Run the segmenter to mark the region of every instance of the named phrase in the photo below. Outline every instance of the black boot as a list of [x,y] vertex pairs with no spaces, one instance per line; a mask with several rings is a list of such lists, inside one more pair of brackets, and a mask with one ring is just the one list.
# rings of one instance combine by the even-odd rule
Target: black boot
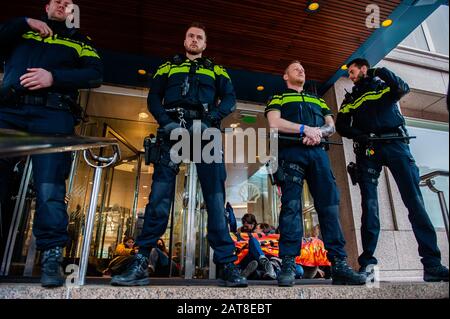
[[131,262],[122,274],[112,277],[111,281],[111,285],[118,286],[140,286],[149,285],[150,281],[148,271],[148,258],[141,254],[136,254]]
[[56,247],[42,252],[41,267],[41,283],[42,287],[50,288],[63,286],[64,282],[64,277],[62,269],[62,264],[63,258],[62,254],[63,248],[61,247]]
[[295,256],[284,256],[282,259],[282,266],[281,271],[278,277],[278,286],[283,287],[290,287],[294,286],[295,282]]
[[257,270],[258,266],[258,261],[254,260],[253,260],[241,271],[241,275],[246,278],[247,278],[251,275]]
[[234,287],[247,287],[248,283],[246,278],[242,276],[239,270],[234,264],[234,263],[223,264],[223,269],[221,277],[219,280],[219,286]]
[[375,280],[375,271],[374,267],[377,265],[368,265],[366,266],[361,266],[358,272],[361,274],[366,276],[367,280],[370,280],[370,282],[374,282]]
[[263,278],[266,279],[276,279],[276,274],[273,265],[266,256],[261,256],[259,260],[259,264],[260,264],[264,271]]
[[366,284],[367,276],[363,273],[358,273],[353,270],[347,263],[346,258],[342,257],[336,257],[332,259],[332,268],[331,272],[332,282],[333,285],[362,285]]
[[438,282],[443,281],[448,282],[449,280],[449,269],[442,265],[437,265],[439,266],[429,267],[425,267],[424,270],[424,278],[423,276],[424,281],[429,282]]

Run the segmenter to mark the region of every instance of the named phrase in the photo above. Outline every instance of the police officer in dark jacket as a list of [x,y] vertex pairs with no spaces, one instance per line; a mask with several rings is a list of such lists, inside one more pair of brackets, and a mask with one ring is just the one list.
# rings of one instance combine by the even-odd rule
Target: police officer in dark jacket
[[[144,226],[137,243],[140,249],[134,261],[123,275],[113,277],[111,283],[115,285],[145,285],[149,283],[147,270],[150,251],[165,232],[174,193],[175,180],[179,163],[172,162],[169,154],[171,145],[167,138],[171,131],[184,126],[191,130],[194,120],[201,120],[203,130],[211,126],[219,127],[220,121],[235,109],[235,94],[230,78],[225,69],[206,58],[201,56],[206,47],[206,36],[204,26],[195,22],[187,31],[184,43],[186,54],[177,56],[160,66],[154,76],[148,98],[148,108],[160,126],[158,133],[165,136],[161,154],[154,166],[154,173],[149,203],[146,208]],[[226,172],[224,163],[206,163],[202,161],[196,165],[208,213],[208,238],[211,246],[214,250],[214,263],[224,266],[220,284],[239,288],[247,286],[246,278],[242,277],[233,263],[236,259],[234,243],[230,237],[225,217],[224,205]]]
[[[72,112],[78,95],[78,89],[96,87],[102,83],[102,64],[99,56],[86,37],[80,34],[77,29],[66,27],[66,19],[70,13],[67,8],[72,4],[72,0],[51,0],[46,6],[47,17],[42,20],[21,17],[0,25],[0,60],[5,62],[4,78],[0,91],[0,128],[16,129],[38,134],[73,134],[75,118]],[[54,154],[32,156],[34,186],[37,192],[36,211],[33,227],[37,247],[42,253],[42,271],[41,282],[44,287],[60,286],[64,283],[61,270],[62,250],[69,240],[67,230],[68,220],[65,201],[65,180],[70,170],[71,160],[71,153],[56,153]],[[0,163],[0,184],[6,185],[11,169],[9,160],[3,159]]]
[[287,89],[283,92],[272,97],[267,106],[265,113],[271,128],[275,128],[286,135],[302,138],[301,142],[287,142],[279,141],[279,164],[275,177],[277,184],[281,187],[282,195],[281,200],[282,204],[279,222],[280,240],[279,244],[282,261],[282,270],[278,278],[278,286],[293,286],[295,282],[295,258],[301,250],[303,231],[302,204],[303,181],[307,180],[309,188],[314,199],[314,205],[318,215],[324,243],[328,253],[328,258],[332,264],[332,284],[363,285],[366,281],[366,276],[355,272],[348,265],[346,259],[347,255],[344,249],[345,243],[339,220],[339,194],[326,152],[321,145],[321,139],[332,135],[335,131],[333,117],[331,112],[324,100],[314,95],[304,92],[305,74],[303,66],[297,61],[293,61],[288,66],[283,77],[287,85]]
[[[356,158],[356,179],[360,187],[362,202],[362,220],[361,231],[363,251],[359,258],[360,272],[367,272],[367,266],[377,264],[377,260],[374,255],[380,230],[379,211],[377,193],[378,179],[383,166],[387,166],[392,173],[399,189],[403,200],[409,212],[409,218],[419,246],[419,251],[424,267],[424,281],[435,281],[448,280],[448,269],[441,265],[441,254],[437,246],[436,233],[425,208],[419,185],[420,180],[418,168],[408,146],[409,141],[404,119],[399,110],[398,101],[409,92],[409,86],[400,78],[386,68],[370,68],[368,61],[361,58],[351,61],[347,66],[350,79],[355,83],[351,93],[347,93],[339,111],[336,124],[337,130],[342,136],[353,139]],[[370,138],[382,138],[383,140],[371,141]]]

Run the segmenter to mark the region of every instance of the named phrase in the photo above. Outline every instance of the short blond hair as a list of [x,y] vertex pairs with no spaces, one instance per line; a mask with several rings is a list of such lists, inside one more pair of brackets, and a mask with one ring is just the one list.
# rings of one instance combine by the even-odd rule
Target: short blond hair
[[302,63],[298,60],[294,60],[290,62],[285,69],[284,74],[287,74],[287,72],[289,68],[292,64],[298,63],[300,64]]

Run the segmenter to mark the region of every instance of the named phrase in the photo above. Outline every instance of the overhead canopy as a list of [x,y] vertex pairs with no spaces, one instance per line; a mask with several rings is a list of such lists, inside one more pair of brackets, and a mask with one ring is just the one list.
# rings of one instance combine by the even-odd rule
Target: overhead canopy
[[[93,1],[77,0],[81,13],[81,30],[90,36],[103,55],[106,67],[105,82],[133,86],[147,86],[137,74],[137,69],[145,69],[152,74],[158,64],[177,53],[182,53],[185,30],[192,21],[199,21],[207,26],[208,46],[205,55],[228,68],[234,82],[239,99],[264,103],[273,91],[284,87],[280,74],[291,60],[300,60],[305,68],[311,87],[322,94],[341,76],[346,74],[340,67],[356,56],[364,56],[374,65],[396,46],[440,5],[448,2],[443,0],[398,0],[382,1],[326,0],[318,1],[319,9],[315,12],[308,12],[308,0],[277,0],[271,1],[249,0],[219,0],[199,1],[177,0],[130,0],[119,2],[100,0]],[[40,17],[46,1],[23,0],[16,3],[10,1],[2,5],[0,21],[17,16]],[[366,21],[370,13],[365,10],[370,5],[378,5],[380,23],[389,18],[393,20],[392,26],[375,29],[366,27]],[[264,91],[258,91],[256,86],[264,86]]]

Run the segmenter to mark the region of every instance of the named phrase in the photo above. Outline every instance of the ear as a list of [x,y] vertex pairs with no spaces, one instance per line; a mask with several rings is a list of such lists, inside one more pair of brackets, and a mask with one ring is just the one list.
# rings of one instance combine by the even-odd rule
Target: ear
[[45,9],[46,13],[49,13],[49,9],[50,5],[49,2],[47,5],[46,3]]
[[365,75],[367,74],[368,70],[367,66],[363,65],[361,68],[362,73]]
[[288,75],[285,73],[283,76],[284,81],[287,81],[288,79]]

